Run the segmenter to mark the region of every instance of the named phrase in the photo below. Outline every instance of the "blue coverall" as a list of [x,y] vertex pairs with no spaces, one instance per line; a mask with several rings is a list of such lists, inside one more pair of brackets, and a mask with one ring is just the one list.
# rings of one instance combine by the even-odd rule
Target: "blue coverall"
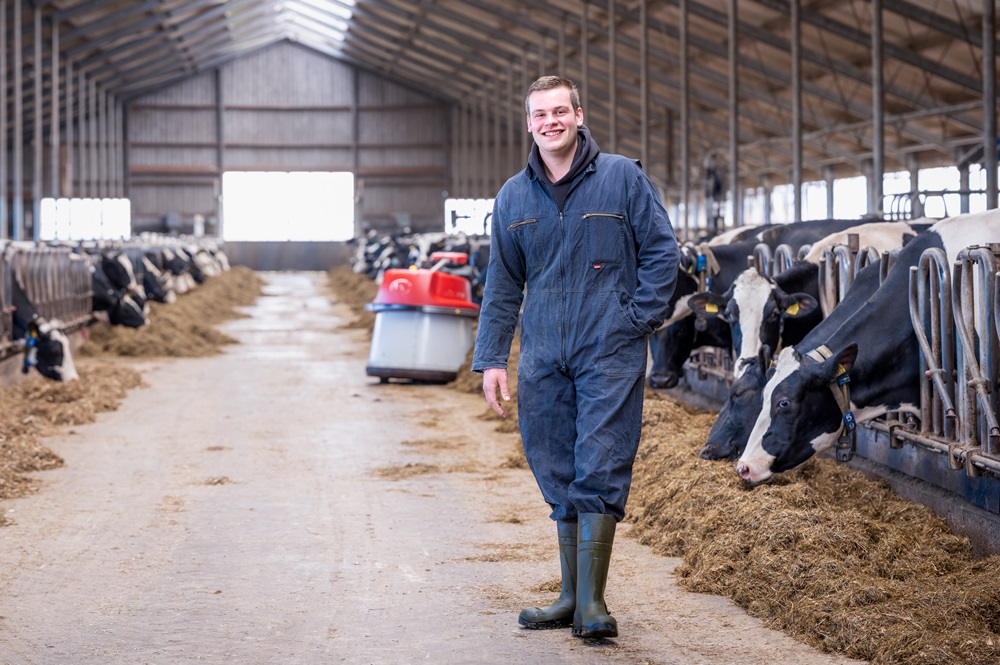
[[519,426],[527,460],[554,520],[576,520],[579,513],[602,513],[623,519],[641,430],[647,337],[663,322],[676,277],[680,251],[662,201],[636,161],[619,155],[600,153],[575,179],[561,209],[530,166],[509,179],[496,196],[492,218],[491,251],[472,367],[474,371],[506,367],[523,297],[517,382]]

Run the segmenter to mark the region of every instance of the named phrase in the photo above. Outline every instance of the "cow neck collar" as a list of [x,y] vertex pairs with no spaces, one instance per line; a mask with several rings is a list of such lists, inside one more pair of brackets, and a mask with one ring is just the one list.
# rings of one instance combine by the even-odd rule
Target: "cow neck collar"
[[699,286],[701,292],[706,292],[710,290],[712,278],[720,272],[721,268],[712,250],[711,246],[707,243],[702,243],[697,246],[698,255],[695,270],[698,278]]
[[[847,370],[838,363],[836,376],[829,386],[841,412],[843,425],[836,446],[836,457],[839,462],[849,462],[853,456],[855,447],[854,433],[856,426],[856,420],[851,408],[849,387],[850,376]],[[805,357],[817,363],[821,363],[831,358],[833,354],[827,346],[822,345],[807,353]]]

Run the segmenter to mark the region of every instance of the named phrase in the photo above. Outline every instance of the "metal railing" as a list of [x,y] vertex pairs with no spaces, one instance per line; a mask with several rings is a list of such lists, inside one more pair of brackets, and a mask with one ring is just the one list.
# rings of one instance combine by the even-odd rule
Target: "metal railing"
[[[864,267],[882,260],[882,255],[876,250],[870,247],[859,247],[857,234],[848,234],[848,244],[838,244],[825,249],[819,264],[819,301],[824,317],[829,315],[842,300],[852,285],[857,275]],[[882,279],[888,271],[887,267],[882,274]]]
[[65,247],[36,246],[7,243],[0,255],[0,355],[6,356],[15,351],[20,340],[13,339],[13,320],[12,281],[16,279],[39,316],[55,323],[64,333],[73,332],[87,325],[92,317],[92,282],[89,257],[79,255]]
[[925,250],[918,265],[910,268],[910,305],[911,321],[920,349],[920,371],[923,378],[920,393],[919,420],[890,417],[869,423],[872,429],[888,433],[890,445],[897,449],[904,442],[947,456],[949,469],[964,470],[969,477],[978,477],[985,471],[1000,477],[1000,426],[998,422],[997,378],[1000,374],[998,344],[1000,325],[1000,295],[996,289],[998,260],[1000,245],[968,247],[959,253],[951,266],[943,250],[934,248]]
[[763,275],[772,278],[791,267],[801,252],[801,247],[798,253],[789,244],[780,244],[772,251],[766,243],[760,243],[755,246],[752,255],[748,257],[748,267],[754,267]]

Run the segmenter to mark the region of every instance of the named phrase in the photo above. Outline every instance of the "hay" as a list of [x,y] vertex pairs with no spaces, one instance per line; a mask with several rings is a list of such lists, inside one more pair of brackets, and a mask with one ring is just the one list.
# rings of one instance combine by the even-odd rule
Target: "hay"
[[55,382],[36,375],[19,384],[5,388],[0,393],[4,407],[0,415],[0,499],[8,499],[35,492],[38,482],[25,475],[36,471],[55,468],[63,465],[63,460],[41,443],[40,439],[66,427],[94,422],[97,413],[116,409],[128,391],[143,384],[138,371],[125,366],[84,361],[77,363],[79,379],[69,383]]
[[235,343],[234,339],[214,328],[215,324],[243,316],[237,308],[252,305],[259,295],[263,282],[251,269],[240,266],[236,266],[216,277],[211,278],[194,290],[181,296],[172,304],[150,303],[149,324],[137,329],[109,325],[105,322],[97,322],[90,327],[88,343],[81,347],[79,355],[87,357],[113,356],[136,357],[203,357],[218,354],[224,345]]
[[1000,559],[974,560],[968,540],[954,535],[929,509],[897,497],[884,482],[872,480],[829,459],[817,459],[771,484],[748,490],[729,463],[710,462],[696,457],[715,415],[693,411],[657,395],[649,395],[644,413],[644,440],[635,468],[628,518],[634,523],[633,534],[660,554],[684,557],[676,572],[682,584],[694,591],[727,596],[769,625],[822,649],[877,663],[949,664],[997,662],[1000,656],[1000,580],[995,572]]
[[355,273],[348,266],[336,266],[328,271],[328,282],[330,291],[335,301],[345,304],[355,315],[354,319],[345,324],[345,328],[359,328],[372,333],[376,314],[364,310],[364,305],[374,300],[378,290],[377,284],[364,274]]

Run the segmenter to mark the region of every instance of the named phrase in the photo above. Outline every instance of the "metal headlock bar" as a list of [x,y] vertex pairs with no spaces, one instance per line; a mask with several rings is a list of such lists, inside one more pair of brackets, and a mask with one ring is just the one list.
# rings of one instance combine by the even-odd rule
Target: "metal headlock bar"
[[770,246],[764,243],[758,243],[754,248],[752,256],[747,258],[749,267],[755,267],[758,273],[764,276],[770,276],[772,273],[772,252]]
[[[828,316],[842,300],[852,285],[857,275],[864,267],[882,260],[885,255],[870,247],[859,247],[857,234],[848,234],[848,244],[839,244],[827,248],[820,259],[819,282],[820,305],[824,316]],[[882,269],[881,273],[883,281],[891,263]]]
[[19,340],[13,340],[12,280],[16,278],[39,315],[49,320],[59,320],[62,332],[72,332],[89,324],[93,314],[91,276],[88,262],[65,247],[33,246],[8,243],[0,254],[0,356],[5,356],[18,351]]
[[987,246],[974,246],[963,250],[950,267],[943,250],[931,248],[924,252],[918,265],[910,269],[910,300],[911,320],[921,351],[921,373],[927,380],[921,384],[920,424],[905,424],[894,417],[872,421],[865,427],[887,433],[893,448],[904,442],[947,456],[949,468],[964,471],[969,478],[979,477],[985,469],[1000,478],[1000,428],[997,416],[997,392],[993,377],[998,377],[998,331],[1000,327],[1000,297],[996,288],[999,245]]
[[[932,247],[923,253],[918,265],[910,268],[909,306],[911,323],[921,350],[920,374],[930,380],[921,382],[920,421],[923,429],[933,435],[950,442],[955,442],[956,412],[953,405],[955,366],[955,330],[953,322],[951,297],[939,297],[951,292],[951,280],[947,257],[942,249]],[[900,443],[894,439],[890,443],[896,448]]]
[[[952,296],[955,324],[961,344],[957,362],[958,377],[962,390],[958,391],[959,412],[961,421],[960,442],[965,456],[967,472],[976,476],[976,457],[980,455],[994,456],[1000,469],[1000,428],[997,421],[997,401],[994,379],[998,373],[997,330],[986,330],[995,319],[992,309],[995,299],[997,261],[994,251],[1000,251],[1000,246],[990,247],[977,246],[968,248],[959,253],[955,264],[952,285]],[[978,347],[975,342],[976,330],[980,330]]]
[[795,263],[795,251],[789,244],[780,244],[775,248],[769,276],[773,278],[779,274],[789,269]]

